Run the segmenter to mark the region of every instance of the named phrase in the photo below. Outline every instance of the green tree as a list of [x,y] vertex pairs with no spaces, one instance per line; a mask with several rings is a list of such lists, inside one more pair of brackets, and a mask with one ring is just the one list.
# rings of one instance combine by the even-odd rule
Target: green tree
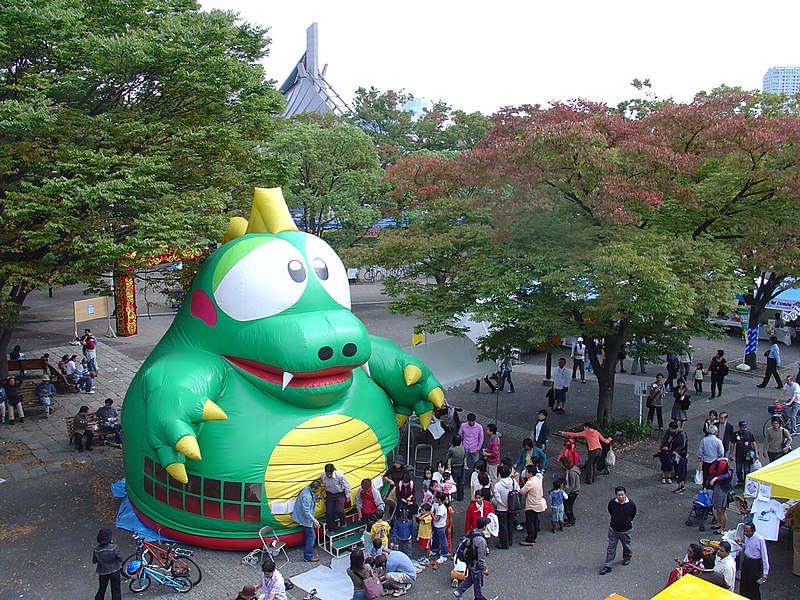
[[276,176],[276,163],[261,148],[273,131],[273,116],[282,109],[282,101],[258,62],[266,55],[269,39],[263,29],[237,21],[234,15],[223,11],[201,12],[197,3],[190,0],[10,0],[0,6],[0,213],[3,225],[0,244],[0,373],[6,372],[5,352],[27,294],[34,289],[95,281],[100,274],[136,264],[136,260],[171,250],[206,247],[224,228],[224,213],[244,206],[254,185]]
[[375,147],[367,135],[352,125],[315,117],[286,122],[277,133],[273,142],[268,145],[268,151],[283,162],[289,175],[285,191],[288,206],[300,214],[306,231],[321,236],[327,229],[342,227],[338,237],[351,239],[367,230],[381,218],[383,211],[379,183],[383,174]]

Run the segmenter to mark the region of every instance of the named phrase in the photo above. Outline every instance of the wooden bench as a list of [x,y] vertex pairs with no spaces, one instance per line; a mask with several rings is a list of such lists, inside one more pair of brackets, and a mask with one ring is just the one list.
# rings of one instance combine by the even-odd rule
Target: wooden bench
[[[94,445],[106,445],[115,447],[119,447],[114,441],[114,431],[107,429],[95,429],[97,421],[96,417],[93,413],[89,413],[87,419],[87,427],[92,429],[94,436],[93,441]],[[66,424],[69,445],[73,445],[74,442],[73,437],[75,432],[74,427],[74,419],[76,415],[64,417]],[[111,441],[108,440],[111,435]]]
[[78,388],[77,384],[73,383],[56,367],[43,358],[33,358],[29,359],[24,359],[8,360],[7,364],[9,373],[13,371],[18,372],[23,378],[26,371],[39,371],[43,374],[47,374],[59,393],[77,392]]

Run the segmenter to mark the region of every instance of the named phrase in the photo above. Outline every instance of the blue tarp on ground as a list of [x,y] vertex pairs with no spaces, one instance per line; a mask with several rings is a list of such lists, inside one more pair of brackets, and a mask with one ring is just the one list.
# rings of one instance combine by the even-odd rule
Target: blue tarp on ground
[[148,541],[165,541],[172,542],[176,540],[161,535],[143,523],[133,509],[131,504],[127,496],[125,479],[124,478],[110,485],[111,492],[114,497],[122,499],[117,515],[115,524],[117,528],[127,530],[135,533]]

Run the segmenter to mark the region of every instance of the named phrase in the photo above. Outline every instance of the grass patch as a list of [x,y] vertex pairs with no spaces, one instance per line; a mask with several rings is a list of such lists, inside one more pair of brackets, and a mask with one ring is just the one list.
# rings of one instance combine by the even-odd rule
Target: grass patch
[[625,444],[641,440],[650,438],[652,431],[652,427],[649,423],[645,422],[639,425],[638,420],[628,417],[620,419],[613,419],[606,425],[602,427],[603,431],[608,435],[613,437],[615,445]]

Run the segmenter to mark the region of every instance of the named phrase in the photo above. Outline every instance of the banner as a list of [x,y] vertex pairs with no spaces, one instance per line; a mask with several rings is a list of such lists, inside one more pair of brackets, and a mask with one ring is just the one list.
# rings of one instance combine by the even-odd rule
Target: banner
[[123,336],[132,336],[138,334],[138,326],[136,310],[135,285],[135,278],[132,273],[130,274],[115,273],[114,278],[115,306],[117,334]]

